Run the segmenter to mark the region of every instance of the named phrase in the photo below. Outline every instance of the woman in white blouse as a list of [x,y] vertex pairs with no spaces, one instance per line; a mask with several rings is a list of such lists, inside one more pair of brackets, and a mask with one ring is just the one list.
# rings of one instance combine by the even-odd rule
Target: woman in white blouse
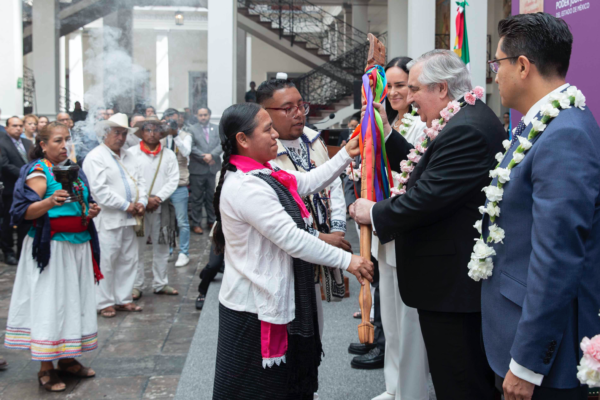
[[213,399],[264,399],[299,400],[312,399],[318,387],[318,368],[322,351],[318,330],[312,263],[339,268],[354,274],[362,284],[372,280],[372,262],[329,245],[307,232],[306,227],[310,217],[300,197],[320,190],[336,179],[359,151],[357,140],[350,141],[332,160],[309,173],[298,174],[273,168],[269,162],[276,157],[278,135],[267,112],[255,103],[243,103],[228,108],[222,116],[220,131],[224,154],[223,166],[215,195],[215,208],[217,219],[214,236],[217,252],[224,251],[226,267],[220,294],[219,338]]

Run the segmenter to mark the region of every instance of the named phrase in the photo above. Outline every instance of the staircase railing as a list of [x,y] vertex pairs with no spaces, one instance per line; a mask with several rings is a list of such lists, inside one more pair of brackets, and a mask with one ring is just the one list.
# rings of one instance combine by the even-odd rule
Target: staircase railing
[[279,31],[280,38],[288,38],[292,46],[296,44],[305,43],[307,48],[317,49],[320,54],[335,57],[361,44],[366,40],[367,34],[348,24],[342,19],[305,0],[238,0],[238,9],[243,10],[250,16],[259,16],[261,22],[271,22],[271,28]]
[[[330,108],[333,104],[353,95],[353,82],[361,77],[364,73],[369,47],[369,43],[365,41],[349,51],[344,53],[319,67],[310,71],[294,80],[304,100],[311,103],[311,110],[317,111],[320,109],[325,109]],[[387,32],[377,36],[379,40],[385,44],[387,37]]]

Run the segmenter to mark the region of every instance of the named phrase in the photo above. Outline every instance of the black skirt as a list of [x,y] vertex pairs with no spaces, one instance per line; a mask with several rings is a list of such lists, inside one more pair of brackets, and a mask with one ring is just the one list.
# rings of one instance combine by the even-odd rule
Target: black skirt
[[289,394],[287,385],[288,377],[287,364],[283,362],[278,366],[263,368],[262,364],[261,343],[261,324],[256,314],[235,311],[219,304],[219,328],[213,400],[313,400],[313,393],[301,394]]

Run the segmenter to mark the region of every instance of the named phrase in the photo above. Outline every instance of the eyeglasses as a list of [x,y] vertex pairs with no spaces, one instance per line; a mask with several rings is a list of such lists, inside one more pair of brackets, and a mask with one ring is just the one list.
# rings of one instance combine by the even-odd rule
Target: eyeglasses
[[310,103],[306,102],[304,102],[297,106],[292,106],[283,108],[279,108],[269,107],[264,109],[271,110],[280,110],[285,111],[288,118],[291,117],[295,116],[299,109],[304,115],[308,115],[310,108]]
[[[525,55],[521,55],[517,56],[509,57],[498,59],[488,61],[491,70],[496,74],[498,73],[500,65],[499,61],[511,59],[516,59]],[[531,64],[535,64],[533,60],[529,59],[528,59]]]

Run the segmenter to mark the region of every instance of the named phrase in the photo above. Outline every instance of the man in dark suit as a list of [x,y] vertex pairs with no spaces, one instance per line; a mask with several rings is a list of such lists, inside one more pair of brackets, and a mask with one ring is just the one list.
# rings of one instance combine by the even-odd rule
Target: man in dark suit
[[[506,399],[575,400],[587,399],[587,388],[578,382],[577,365],[582,356],[579,345],[584,336],[592,337],[600,333],[600,267],[600,129],[591,112],[585,105],[585,97],[565,81],[569,66],[573,37],[566,22],[549,14],[538,13],[512,16],[500,22],[498,27],[500,39],[492,66],[503,104],[522,113],[524,117],[515,130],[514,139],[496,171],[511,178],[503,184],[500,200],[489,190],[489,196],[502,212],[491,221],[489,214],[485,214],[482,223],[483,239],[495,254],[490,254],[488,259],[493,265],[492,274],[482,284],[483,341],[490,365],[497,375],[497,386],[503,390]],[[488,237],[494,238],[500,228],[503,232],[503,240],[488,242]],[[490,185],[497,189],[497,177]],[[508,166],[513,158],[519,163]],[[534,125],[539,134],[531,133]]]
[[[6,133],[5,127],[0,125],[0,133]],[[0,110],[0,116],[1,114],[1,108]]]
[[203,206],[206,210],[208,229],[210,230],[215,221],[215,214],[213,204],[216,174],[221,168],[221,159],[222,149],[219,134],[218,126],[209,123],[211,112],[207,107],[201,107],[197,112],[198,124],[189,127],[189,131],[192,135],[192,150],[190,156],[189,170],[190,174],[191,198],[191,212],[192,232],[199,234],[204,234],[201,227],[202,211]]
[[15,183],[19,176],[20,168],[28,162],[28,153],[33,144],[29,140],[21,137],[23,129],[23,123],[20,118],[15,116],[8,119],[6,125],[6,134],[0,132],[0,150],[6,158],[6,163],[2,168],[3,183],[5,187],[2,195],[3,205],[3,218],[1,227],[0,242],[0,247],[3,251],[5,262],[10,265],[16,265],[20,254],[23,240],[31,225],[29,224],[22,224],[17,227],[17,249],[15,258],[13,234],[14,230],[11,221],[10,209],[12,205],[14,187]]
[[[406,193],[375,204],[360,198],[350,210],[357,222],[372,225],[382,244],[395,240],[398,281],[401,297],[406,305],[417,309],[437,399],[483,400],[492,399],[494,395],[494,376],[487,362],[481,343],[481,285],[467,277],[467,266],[477,232],[472,224],[480,216],[478,208],[486,198],[481,189],[489,182],[489,171],[495,163],[494,155],[502,150],[502,142],[505,137],[502,125],[491,109],[478,99],[474,105],[466,105],[463,95],[472,99],[470,75],[465,65],[452,51],[435,49],[409,64],[409,101],[415,103],[422,120],[429,128],[452,99],[464,105],[430,144],[410,175]],[[376,104],[384,123],[385,134],[391,133],[386,142],[391,168],[399,171],[400,163],[413,147],[397,132],[391,130],[383,106]]]

